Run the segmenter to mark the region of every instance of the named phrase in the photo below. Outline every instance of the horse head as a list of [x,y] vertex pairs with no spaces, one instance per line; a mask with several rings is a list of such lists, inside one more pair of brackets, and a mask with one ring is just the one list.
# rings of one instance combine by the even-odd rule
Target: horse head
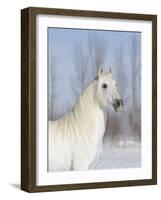
[[115,80],[113,80],[112,75],[112,71],[110,67],[109,71],[105,71],[104,69],[100,68],[99,67],[98,74],[96,89],[96,95],[100,105],[104,107],[105,108],[109,107],[107,106],[112,106],[115,110],[117,112],[121,112],[123,109],[123,100],[120,95],[118,91],[118,89],[117,84]]

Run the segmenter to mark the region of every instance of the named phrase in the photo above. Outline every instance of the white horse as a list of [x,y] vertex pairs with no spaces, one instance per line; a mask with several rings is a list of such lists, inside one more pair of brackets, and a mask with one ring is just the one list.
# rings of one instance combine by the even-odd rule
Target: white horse
[[112,105],[117,112],[122,111],[123,107],[123,101],[120,96],[117,89],[117,84],[112,78],[112,74],[111,69],[106,73],[103,69],[99,69],[98,74],[98,78],[91,82],[86,88],[80,97],[78,101],[70,112],[60,119],[56,121],[49,121],[49,146],[48,153],[49,151],[48,170],[51,171],[80,170],[87,170],[93,168],[97,162],[101,153],[102,146],[105,129],[107,118],[107,108]]

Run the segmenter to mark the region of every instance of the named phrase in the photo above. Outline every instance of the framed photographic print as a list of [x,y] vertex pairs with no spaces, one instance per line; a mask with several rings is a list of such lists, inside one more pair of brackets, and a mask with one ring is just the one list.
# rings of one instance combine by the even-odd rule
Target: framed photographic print
[[153,15],[73,10],[46,8],[35,8],[31,7],[21,10],[21,189],[30,192],[84,189],[143,185],[153,185],[157,183],[157,16]]

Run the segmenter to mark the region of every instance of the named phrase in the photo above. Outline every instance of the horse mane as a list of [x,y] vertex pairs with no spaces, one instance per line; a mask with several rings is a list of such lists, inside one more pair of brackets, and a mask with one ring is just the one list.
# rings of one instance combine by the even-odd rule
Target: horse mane
[[93,115],[92,115],[97,104],[98,104],[97,99],[95,95],[96,83],[98,81],[94,80],[92,81],[91,81],[83,91],[79,97],[77,101],[71,110],[58,120],[59,122],[60,127],[63,128],[63,129],[65,133],[66,128],[69,127],[73,128],[76,126],[81,126],[82,124],[86,124],[87,120],[87,117],[93,117]]
[[97,80],[92,80],[83,91],[79,98],[72,109],[61,118],[55,121],[49,121],[49,159],[49,163],[51,163],[51,170],[55,170],[60,163],[60,168],[65,169],[74,169],[78,167],[77,162],[81,162],[82,157],[89,162],[88,167],[92,166],[98,158],[101,150],[102,140],[104,134],[105,128],[105,119],[106,117],[102,109],[100,109],[99,102],[96,94]]
[[87,86],[83,91],[79,97],[77,101],[72,110],[74,112],[78,111],[79,112],[83,111],[84,107],[86,107],[95,102],[96,101],[95,94],[96,82],[95,80],[91,82],[87,85]]

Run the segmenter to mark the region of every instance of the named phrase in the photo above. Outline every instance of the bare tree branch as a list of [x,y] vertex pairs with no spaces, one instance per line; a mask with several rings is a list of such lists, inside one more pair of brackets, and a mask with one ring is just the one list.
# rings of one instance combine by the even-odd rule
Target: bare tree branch
[[102,37],[96,33],[92,33],[90,34],[89,35],[88,40],[89,52],[89,56],[91,61],[93,76],[95,77],[97,74],[99,67],[102,66],[107,56],[107,48],[105,40],[106,39]]
[[55,120],[57,119],[59,115],[59,110],[57,109],[59,109],[57,104],[58,100],[58,96],[57,92],[58,88],[57,79],[58,77],[56,60],[55,55],[53,49],[53,47],[51,47],[50,61],[49,74],[49,119],[51,120]]
[[80,93],[85,89],[85,87],[87,80],[88,59],[87,54],[85,54],[82,44],[78,43],[76,43],[73,48],[73,52],[74,70],[75,68],[74,73],[71,80],[72,80],[72,84],[71,85],[73,92],[76,98],[77,97],[81,94]]
[[124,94],[124,99],[125,97],[125,95],[128,95],[124,93],[126,93],[125,88],[127,85],[127,79],[125,70],[124,55],[124,51],[123,46],[120,46],[116,52],[116,60],[115,58],[116,63],[117,75],[117,80],[121,94]]

